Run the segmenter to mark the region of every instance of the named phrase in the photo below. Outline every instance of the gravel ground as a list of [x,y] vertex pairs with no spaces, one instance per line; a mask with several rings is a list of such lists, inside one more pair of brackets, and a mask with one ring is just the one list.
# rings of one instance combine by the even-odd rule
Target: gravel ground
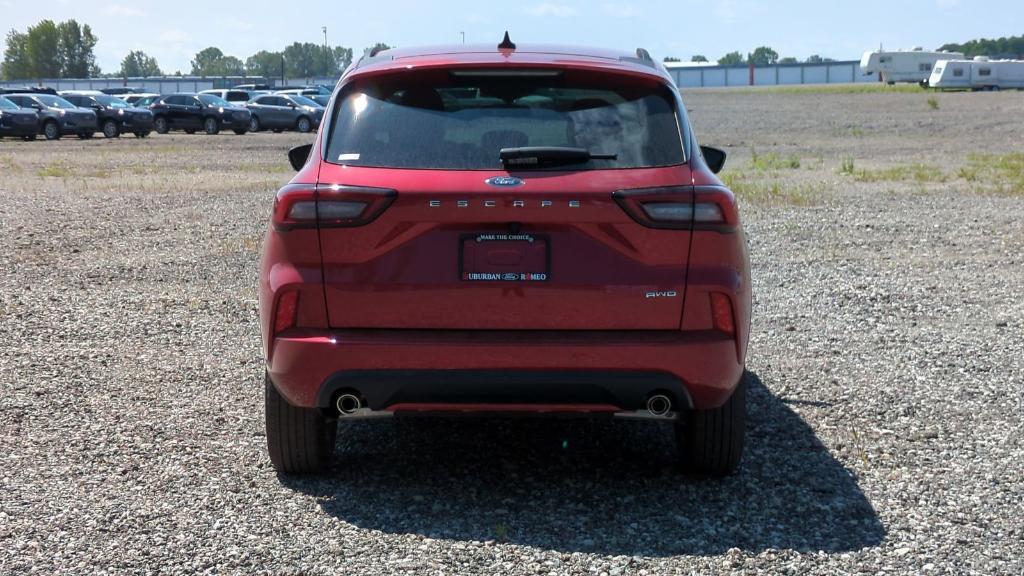
[[[266,457],[262,407],[262,369],[255,303],[256,259],[272,192],[289,177],[283,150],[304,140],[296,135],[155,136],[143,141],[0,142],[0,497],[0,573],[533,574],[849,573],[1024,574],[1023,410],[1024,406],[1024,192],[1002,188],[1003,177],[960,172],[974,154],[1024,153],[1022,94],[940,94],[933,110],[923,94],[790,94],[737,90],[687,92],[685,96],[703,143],[724,145],[731,155],[725,176],[752,187],[742,195],[754,269],[755,314],[750,363],[749,442],[740,474],[718,482],[686,478],[673,471],[671,432],[661,425],[583,420],[401,420],[344,425],[332,473],[307,480],[278,479]],[[876,175],[909,163],[926,164],[944,177]],[[759,168],[754,154],[799,158],[800,168]],[[843,159],[855,163],[854,173],[840,174]]]

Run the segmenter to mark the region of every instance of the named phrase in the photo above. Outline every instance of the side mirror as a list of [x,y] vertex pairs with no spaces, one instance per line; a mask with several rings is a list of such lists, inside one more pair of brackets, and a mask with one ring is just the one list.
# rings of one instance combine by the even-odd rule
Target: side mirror
[[723,169],[727,156],[726,152],[720,149],[708,146],[700,146],[702,155],[708,167],[713,173],[717,174]]
[[312,144],[300,145],[289,150],[288,154],[289,162],[295,171],[300,171],[305,164],[312,150]]

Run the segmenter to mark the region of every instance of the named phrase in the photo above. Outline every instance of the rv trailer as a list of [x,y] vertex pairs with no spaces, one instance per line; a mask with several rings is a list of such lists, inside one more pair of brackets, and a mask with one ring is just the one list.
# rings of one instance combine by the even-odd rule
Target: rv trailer
[[929,80],[935,63],[940,60],[964,59],[964,55],[960,53],[940,51],[928,52],[919,47],[915,47],[911,50],[884,51],[880,50],[865,52],[862,57],[860,67],[863,74],[877,73],[882,81],[891,85],[898,82],[912,82],[926,85]]
[[1008,89],[1024,89],[1024,60],[992,60],[979,55],[972,60],[956,59],[938,61],[935,66],[929,79],[929,85],[934,88],[943,89],[995,90]]

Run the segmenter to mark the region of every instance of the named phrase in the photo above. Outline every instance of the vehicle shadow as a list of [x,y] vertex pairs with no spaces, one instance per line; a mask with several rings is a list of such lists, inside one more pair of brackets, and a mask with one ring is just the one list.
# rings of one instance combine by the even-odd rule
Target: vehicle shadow
[[674,442],[670,426],[663,423],[600,420],[490,419],[400,419],[342,424],[334,469],[319,478],[281,478],[286,486],[318,497],[324,512],[361,528],[463,541],[495,540],[566,552],[652,556],[720,554],[734,547],[755,553],[768,549],[839,552],[856,550],[881,543],[886,530],[850,472],[826,450],[808,425],[765,387],[757,375],[748,372],[749,394],[748,440],[742,468],[738,474],[720,481],[687,477],[674,470]]

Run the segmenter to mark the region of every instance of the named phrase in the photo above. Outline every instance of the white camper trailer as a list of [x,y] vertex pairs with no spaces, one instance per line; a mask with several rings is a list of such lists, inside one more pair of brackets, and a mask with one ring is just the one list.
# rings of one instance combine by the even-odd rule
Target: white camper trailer
[[915,82],[924,85],[930,78],[934,66],[938,60],[964,59],[964,54],[943,51],[929,52],[915,46],[913,50],[884,51],[880,50],[865,52],[861,60],[860,67],[864,75],[878,73],[881,80],[891,85],[898,82]]
[[980,56],[970,60],[941,60],[937,62],[929,79],[929,85],[934,88],[945,89],[997,90],[1004,89],[1024,89],[1024,60],[991,60]]

